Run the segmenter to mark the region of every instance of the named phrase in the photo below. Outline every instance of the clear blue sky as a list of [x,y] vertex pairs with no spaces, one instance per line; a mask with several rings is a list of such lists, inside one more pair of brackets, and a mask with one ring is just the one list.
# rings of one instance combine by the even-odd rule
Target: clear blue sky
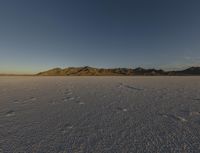
[[82,66],[88,65],[95,67],[130,67],[134,68],[139,66],[147,68],[151,67],[167,69],[178,69],[187,67],[200,65],[200,0],[0,0],[0,73],[33,73],[55,67]]

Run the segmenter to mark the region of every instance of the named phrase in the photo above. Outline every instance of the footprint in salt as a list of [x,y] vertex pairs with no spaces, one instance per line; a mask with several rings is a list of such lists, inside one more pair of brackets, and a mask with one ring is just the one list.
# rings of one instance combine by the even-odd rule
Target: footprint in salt
[[73,127],[72,125],[69,125],[65,128],[70,129],[74,128]]
[[66,102],[71,101],[75,99],[74,97],[69,97],[71,96],[63,98],[63,101]]
[[68,101],[68,98],[64,98],[63,101],[66,102]]
[[19,102],[19,100],[14,100],[13,103],[18,104]]
[[188,121],[184,118],[180,116],[175,116],[176,118],[182,122],[186,122]]
[[66,133],[71,129],[73,129],[73,125],[72,125],[68,123],[66,124],[65,124],[63,128],[62,127],[61,131],[64,135]]
[[74,97],[70,97],[69,100],[74,100],[75,98]]
[[65,96],[67,96],[63,98],[63,100],[64,102],[71,101],[75,99],[73,96],[70,96],[73,94],[71,90],[70,89],[66,89],[64,93]]
[[71,95],[72,93],[73,92],[69,89],[66,89],[64,92],[65,95]]
[[129,110],[126,108],[117,107],[118,110],[123,112],[127,112]]
[[80,105],[84,105],[86,103],[82,102],[78,101],[80,102],[76,102]]
[[187,122],[187,120],[183,117],[175,115],[167,114],[158,114],[161,116],[165,118],[173,119],[175,121]]
[[69,95],[68,96],[72,95],[72,92],[66,92],[65,95]]
[[9,117],[15,116],[15,112],[12,110],[8,110],[10,111],[6,112],[6,115],[4,116]]
[[33,102],[37,100],[37,98],[33,97],[31,97],[29,98],[25,100],[24,99],[24,103],[29,102]]
[[38,99],[34,97],[30,97],[29,101],[30,99],[30,101],[34,101]]

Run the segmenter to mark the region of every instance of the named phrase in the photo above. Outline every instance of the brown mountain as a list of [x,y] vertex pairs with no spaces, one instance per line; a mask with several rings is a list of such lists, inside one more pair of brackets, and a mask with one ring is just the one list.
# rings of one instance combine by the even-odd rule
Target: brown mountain
[[60,68],[56,68],[43,72],[38,73],[37,75],[44,76],[123,76],[140,75],[166,75],[166,72],[162,71],[164,70],[148,69],[138,68],[134,69],[124,68],[115,68],[109,69],[99,68],[95,68],[87,66],[83,67],[71,67],[62,69]]
[[37,75],[42,76],[127,76],[142,75],[146,76],[167,75],[200,75],[200,67],[191,67],[187,69],[180,71],[166,71],[154,69],[150,69],[138,68],[133,69],[127,68],[113,68],[109,69],[101,68],[95,68],[87,66],[83,67],[70,67],[62,69],[60,68],[56,68],[46,71],[38,73]]

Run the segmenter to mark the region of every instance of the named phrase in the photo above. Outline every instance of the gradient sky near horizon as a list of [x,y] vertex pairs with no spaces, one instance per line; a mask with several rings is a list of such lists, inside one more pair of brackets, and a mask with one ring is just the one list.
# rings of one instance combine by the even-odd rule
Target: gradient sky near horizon
[[83,66],[88,65],[94,67],[129,67],[133,68],[141,66],[147,68],[151,67],[167,69],[180,69],[191,66],[200,66],[200,0],[0,0],[0,73],[34,73],[56,67]]

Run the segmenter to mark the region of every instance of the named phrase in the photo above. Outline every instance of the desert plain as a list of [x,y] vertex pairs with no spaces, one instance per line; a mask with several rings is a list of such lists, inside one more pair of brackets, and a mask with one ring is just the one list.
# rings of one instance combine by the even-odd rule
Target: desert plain
[[0,153],[101,153],[200,153],[200,77],[196,76],[116,76],[99,77],[91,76],[86,77],[82,76],[64,77],[24,76],[2,76],[0,79]]

